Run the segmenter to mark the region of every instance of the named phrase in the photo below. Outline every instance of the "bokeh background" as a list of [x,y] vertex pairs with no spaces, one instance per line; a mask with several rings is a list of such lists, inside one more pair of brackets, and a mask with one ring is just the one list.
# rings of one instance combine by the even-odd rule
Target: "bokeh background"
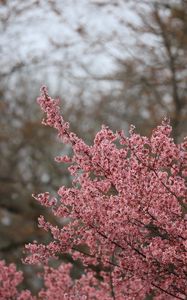
[[37,217],[43,213],[50,222],[58,222],[48,211],[36,203],[30,194],[47,191],[54,193],[60,185],[70,185],[70,179],[66,168],[54,162],[54,157],[70,150],[58,142],[54,131],[41,125],[42,114],[36,103],[41,85],[47,85],[51,96],[60,97],[64,119],[71,122],[71,128],[89,144],[102,124],[109,125],[113,130],[123,129],[128,133],[129,124],[135,124],[137,132],[149,136],[153,128],[160,123],[164,116],[169,117],[173,126],[173,138],[178,142],[186,135],[187,123],[187,0],[181,0],[51,0],[0,0],[0,7],[0,258],[10,262],[14,261],[26,274],[24,285],[35,290],[41,285],[34,275],[37,270],[21,264],[20,258],[25,244],[34,240],[45,241],[49,239],[37,226]]

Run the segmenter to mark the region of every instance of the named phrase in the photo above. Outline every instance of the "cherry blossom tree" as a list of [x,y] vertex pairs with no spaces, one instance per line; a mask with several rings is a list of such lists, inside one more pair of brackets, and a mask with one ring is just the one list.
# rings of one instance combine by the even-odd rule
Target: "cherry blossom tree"
[[[42,123],[57,129],[59,138],[65,144],[71,145],[73,155],[56,157],[56,162],[69,164],[68,169],[72,177],[72,186],[68,188],[64,186],[60,187],[56,199],[47,192],[32,196],[44,206],[48,207],[57,218],[68,220],[65,226],[55,226],[46,220],[42,215],[39,219],[39,226],[50,233],[53,239],[49,244],[39,244],[35,242],[25,247],[29,253],[26,259],[26,263],[44,265],[44,288],[37,294],[36,299],[105,299],[114,299],[118,300],[127,299],[154,299],[158,300],[187,299],[187,289],[186,285],[187,275],[187,194],[186,184],[187,174],[187,138],[180,144],[175,144],[172,135],[172,129],[168,120],[164,119],[161,125],[154,130],[150,138],[136,134],[132,125],[127,137],[123,131],[113,132],[105,126],[96,134],[93,145],[89,146],[72,132],[60,113],[59,100],[50,98],[46,87],[43,87],[38,102],[46,116]],[[84,274],[78,279],[74,281],[70,275],[71,265],[62,263],[58,268],[50,268],[49,263],[50,259],[57,258],[63,253],[70,253],[74,260],[80,259],[83,263],[85,268]],[[26,290],[24,299],[32,299]]]

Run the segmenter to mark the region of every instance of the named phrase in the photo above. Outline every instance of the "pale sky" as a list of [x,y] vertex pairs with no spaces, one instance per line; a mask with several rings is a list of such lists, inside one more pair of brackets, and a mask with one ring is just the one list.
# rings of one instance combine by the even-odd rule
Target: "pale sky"
[[[7,7],[0,6],[0,18],[7,21],[1,23],[0,48],[0,53],[1,57],[0,64],[1,73],[8,73],[11,68],[18,64],[23,63],[27,72],[34,72],[35,68],[32,64],[39,66],[39,71],[35,72],[35,79],[45,81],[46,73],[58,90],[59,76],[62,76],[63,85],[63,89],[66,93],[70,89],[76,89],[73,79],[89,77],[89,73],[96,76],[101,76],[106,75],[116,70],[115,57],[123,58],[129,54],[129,50],[134,41],[127,28],[124,22],[137,22],[137,17],[130,7],[125,1],[73,0],[38,1],[32,0],[23,1],[21,0],[9,0]],[[107,83],[99,82],[100,88]],[[107,5],[95,5],[105,3],[111,3]],[[116,7],[115,2],[119,3]]]

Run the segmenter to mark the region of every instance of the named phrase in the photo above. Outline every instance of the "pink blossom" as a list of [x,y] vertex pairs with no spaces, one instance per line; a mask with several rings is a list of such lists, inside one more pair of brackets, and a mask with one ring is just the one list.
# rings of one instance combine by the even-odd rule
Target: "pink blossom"
[[[136,133],[133,125],[130,129],[130,136],[126,137],[123,132],[114,133],[107,127],[103,126],[101,131],[97,133],[92,146],[88,146],[71,131],[69,125],[60,114],[59,101],[54,100],[48,96],[47,90],[44,86],[38,102],[46,115],[45,124],[56,128],[63,141],[71,145],[73,152],[72,158],[64,157],[58,159],[59,161],[70,162],[69,172],[74,176],[72,188],[59,187],[60,204],[53,211],[57,217],[69,217],[71,221],[61,229],[40,221],[40,226],[50,231],[56,244],[44,248],[30,246],[26,247],[31,250],[30,263],[35,263],[37,254],[39,260],[47,259],[63,250],[72,253],[73,257],[81,258],[86,268],[91,264],[95,265],[102,262],[102,267],[111,271],[104,273],[102,284],[92,275],[95,282],[91,289],[88,272],[67,292],[67,299],[74,299],[72,293],[77,285],[87,293],[88,299],[92,299],[92,291],[94,286],[95,299],[105,299],[103,295],[107,295],[108,299],[144,299],[146,295],[153,293],[156,299],[185,299],[187,292],[186,284],[187,270],[187,254],[186,250],[187,228],[186,220],[187,206],[186,174],[187,154],[186,140],[177,146],[171,136],[172,128],[166,118],[153,132],[150,138],[144,137]],[[44,196],[39,195],[37,199],[44,205],[51,203]],[[79,247],[82,243],[87,245],[88,251],[84,252],[79,251]],[[68,287],[71,279],[67,277],[64,286]],[[86,280],[84,286],[80,287],[82,280]]]
[[[37,294],[38,299],[54,300],[69,299],[138,300],[143,300],[149,295],[158,300],[186,299],[187,295],[187,201],[186,175],[187,165],[187,138],[180,144],[175,144],[171,136],[172,130],[168,120],[164,119],[161,125],[154,130],[150,138],[136,134],[134,126],[130,127],[129,137],[122,132],[113,133],[109,128],[104,126],[96,135],[93,145],[89,146],[72,132],[69,125],[60,114],[59,101],[49,97],[47,89],[43,87],[38,102],[45,114],[44,124],[55,128],[63,142],[70,145],[74,154],[70,157],[58,157],[58,161],[71,163],[68,169],[73,178],[71,187],[59,187],[56,199],[46,192],[33,197],[43,205],[48,207],[57,218],[68,218],[69,222],[62,226],[58,226],[51,224],[41,216],[39,220],[39,226],[50,232],[53,239],[50,243],[44,245],[35,243],[25,246],[29,254],[25,261],[31,264],[41,263],[45,265],[43,276],[44,280],[44,288]],[[70,275],[71,266],[62,264],[57,269],[49,268],[47,264],[50,258],[56,258],[64,252],[72,254],[72,258],[82,260],[85,270],[81,278],[73,281]],[[92,270],[99,266],[100,270],[97,274]],[[16,286],[21,280],[18,275]]]
[[12,300],[16,299],[21,300],[35,300],[36,298],[32,296],[30,292],[26,290],[21,292],[18,291],[18,287],[20,283],[21,283],[23,279],[23,275],[21,271],[17,271],[15,266],[14,264],[6,265],[4,261],[0,260],[0,299],[5,300]]

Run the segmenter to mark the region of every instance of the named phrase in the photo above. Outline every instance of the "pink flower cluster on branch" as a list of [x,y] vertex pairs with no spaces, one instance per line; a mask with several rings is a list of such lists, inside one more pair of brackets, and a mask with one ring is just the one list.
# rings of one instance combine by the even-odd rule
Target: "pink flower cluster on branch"
[[[111,299],[144,299],[146,295],[153,293],[155,299],[187,299],[187,193],[186,185],[187,165],[187,140],[176,146],[171,136],[172,128],[166,119],[153,132],[150,138],[145,137],[135,133],[132,126],[130,130],[130,136],[126,137],[123,132],[114,133],[107,127],[103,126],[101,131],[97,133],[92,146],[87,145],[73,133],[69,130],[69,125],[60,114],[59,102],[49,97],[47,90],[44,86],[38,101],[46,116],[43,123],[58,129],[58,135],[64,142],[71,145],[73,152],[72,157],[58,157],[58,161],[70,163],[69,171],[74,177],[71,188],[61,187],[58,192],[59,200],[51,205],[53,213],[60,218],[69,217],[72,221],[62,228],[55,227],[44,220],[44,218],[40,218],[40,226],[51,232],[54,241],[47,246],[35,245],[34,254],[32,245],[28,246],[31,250],[31,256],[26,259],[31,263],[45,260],[45,252],[47,259],[63,252],[70,252],[76,258],[81,258],[86,266],[101,264],[104,269],[111,270],[103,276]],[[38,199],[41,203],[46,205],[46,194],[39,194]],[[89,250],[85,253],[80,253],[79,248],[81,244],[86,244]],[[41,247],[46,249],[41,253]]]
[[23,275],[21,271],[16,271],[16,268],[14,264],[6,265],[4,261],[1,260],[0,263],[0,299],[5,300],[35,300],[35,297],[32,296],[30,292],[26,290],[24,291],[19,292],[18,289],[19,284],[21,283],[23,279]]
[[[168,121],[164,120],[153,132],[150,138],[136,134],[132,125],[128,137],[122,131],[114,133],[105,126],[96,134],[93,145],[89,146],[74,133],[70,131],[69,123],[65,122],[60,113],[59,101],[49,97],[47,89],[43,87],[38,102],[45,114],[44,124],[57,129],[59,138],[66,144],[71,144],[73,155],[55,158],[59,162],[69,163],[69,172],[73,177],[72,186],[68,188],[63,186],[59,188],[56,199],[45,193],[33,196],[42,204],[49,207],[54,215],[59,218],[69,218],[69,222],[61,227],[55,226],[46,221],[42,215],[39,220],[39,226],[52,234],[53,241],[46,245],[34,243],[26,246],[30,254],[25,261],[32,264],[45,263],[51,258],[56,257],[60,254],[66,252],[70,253],[74,259],[80,258],[85,266],[85,273],[80,279],[73,282],[69,274],[70,265],[62,265],[57,269],[45,268],[44,275],[45,287],[37,297],[48,300],[74,299],[133,300],[143,300],[149,295],[158,300],[187,299],[187,189],[186,185],[187,177],[187,138],[180,144],[176,145],[171,135],[172,129]],[[91,266],[100,266],[99,276],[93,272]]]

